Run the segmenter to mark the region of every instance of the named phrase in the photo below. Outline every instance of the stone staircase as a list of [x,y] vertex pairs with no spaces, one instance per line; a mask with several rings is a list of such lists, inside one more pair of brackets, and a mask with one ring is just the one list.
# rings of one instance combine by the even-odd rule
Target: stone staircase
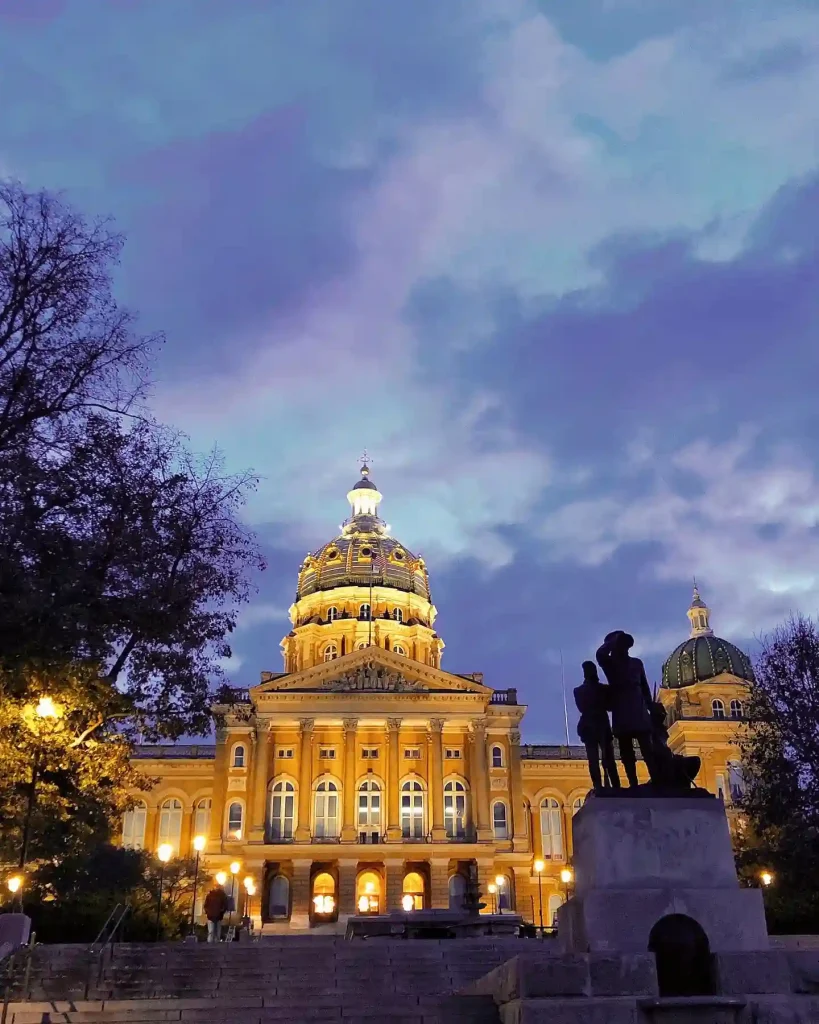
[[11,1002],[7,1024],[30,1024],[128,1021],[132,1024],[174,1021],[208,1024],[261,1024],[267,1022],[339,1021],[348,1024],[396,1021],[405,1024],[497,1024],[499,1018],[494,999],[488,994],[457,995],[462,989],[513,957],[527,940],[498,938],[402,941],[386,939],[348,942],[338,936],[266,937],[254,943],[117,945],[102,961],[90,956],[86,947],[70,945],[38,946],[34,951],[28,1002]]

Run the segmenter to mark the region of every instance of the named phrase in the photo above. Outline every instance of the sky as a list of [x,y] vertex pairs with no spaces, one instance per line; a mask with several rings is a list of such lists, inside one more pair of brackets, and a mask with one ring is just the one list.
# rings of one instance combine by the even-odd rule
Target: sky
[[117,277],[117,297],[139,312],[143,329],[166,331],[152,403],[158,417],[186,431],[200,451],[218,443],[231,469],[254,468],[262,480],[246,511],[270,564],[239,623],[227,672],[236,685],[253,685],[262,670],[277,670],[300,559],[337,533],[362,449],[368,448],[385,518],[403,543],[426,558],[449,670],[482,673],[491,687],[516,686],[528,706],[523,740],[559,743],[564,736],[560,663],[571,688],[606,631],[628,628],[653,681],[669,651],[685,636],[694,575],[718,633],[746,648],[792,611],[819,612],[819,4],[811,0],[102,0],[0,0],[0,174],[59,191],[89,216],[110,214],[129,239]]

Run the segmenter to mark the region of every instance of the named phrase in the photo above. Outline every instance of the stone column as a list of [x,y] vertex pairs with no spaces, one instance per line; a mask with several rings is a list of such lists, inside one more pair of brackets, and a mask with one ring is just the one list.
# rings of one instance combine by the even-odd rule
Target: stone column
[[356,761],[356,739],[358,723],[358,718],[348,718],[343,720],[344,738],[343,804],[343,811],[341,841],[349,843],[357,842],[356,813],[356,781],[355,777]]
[[249,842],[264,843],[266,838],[267,800],[267,795],[271,738],[267,723],[258,723],[256,742],[254,753],[253,788],[250,815]]
[[533,807],[527,812],[529,815],[529,827],[530,831],[533,855],[533,861],[543,859],[543,848],[542,835],[540,821],[540,807]]
[[397,718],[387,719],[388,749],[388,776],[387,780],[388,794],[388,817],[387,842],[401,842],[402,836],[400,814],[400,804],[401,800],[400,787],[399,746],[401,719]]
[[291,881],[291,910],[290,927],[294,929],[307,929],[309,925],[310,903],[310,872],[313,863],[309,860],[293,860],[293,873]]
[[511,729],[509,735],[509,760],[511,811],[510,833],[513,841],[513,851],[518,852],[524,852],[530,849],[527,835],[525,818],[526,814],[523,791],[520,740],[521,736],[519,729]]
[[486,726],[485,719],[476,719],[472,724],[472,734],[474,742],[471,761],[474,781],[473,799],[475,803],[476,815],[477,838],[479,842],[492,840],[492,834],[489,807],[489,776],[488,772]]
[[301,736],[299,774],[298,813],[298,822],[295,832],[295,840],[299,842],[309,842],[311,838],[311,807],[312,785],[312,747],[314,723],[314,719],[300,719]]
[[213,791],[210,824],[210,841],[207,847],[212,851],[218,849],[222,839],[222,833],[224,825],[227,784],[230,735],[225,729],[218,729],[216,733],[216,742],[213,781]]
[[384,912],[390,912],[402,910],[403,880],[405,872],[404,861],[399,859],[394,860],[388,859],[385,862]]
[[432,753],[432,769],[429,790],[432,818],[432,836],[433,842],[441,842],[446,841],[446,834],[444,818],[443,769],[443,757],[442,734],[444,719],[435,718],[430,720],[430,730]]
[[441,859],[433,858],[430,862],[430,899],[429,904],[432,909],[449,909],[449,892],[448,859]]

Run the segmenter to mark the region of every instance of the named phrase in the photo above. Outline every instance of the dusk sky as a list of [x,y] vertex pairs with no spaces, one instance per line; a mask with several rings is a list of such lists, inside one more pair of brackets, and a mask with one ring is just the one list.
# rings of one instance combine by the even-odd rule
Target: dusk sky
[[0,0],[0,171],[36,188],[61,189],[88,216],[111,214],[129,238],[117,283],[120,299],[140,312],[143,329],[166,331],[152,404],[158,417],[185,430],[200,451],[218,443],[232,469],[254,468],[264,478],[247,511],[270,564],[235,636],[229,678],[241,686],[282,665],[280,649],[301,558],[335,534],[365,446],[393,533],[428,562],[447,670],[483,673],[491,687],[515,686],[528,705],[524,741],[562,741],[561,649],[569,688],[607,630],[629,629],[654,681],[666,654],[687,635],[692,576],[696,576],[717,632],[745,648],[792,610],[816,614],[819,602],[819,4],[806,0]]

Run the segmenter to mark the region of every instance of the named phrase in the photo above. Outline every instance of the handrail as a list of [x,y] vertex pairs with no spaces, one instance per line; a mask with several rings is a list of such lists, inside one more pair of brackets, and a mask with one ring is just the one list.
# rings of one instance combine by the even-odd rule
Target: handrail
[[93,952],[94,948],[99,942],[103,935],[107,930],[110,923],[122,906],[122,904],[118,902],[111,911],[105,921],[99,932],[89,948],[89,952]]
[[[90,960],[89,969],[84,996],[88,999],[92,985],[92,976],[96,985],[100,985],[105,966],[106,954],[113,950],[113,945],[117,933],[131,909],[130,904],[117,903],[109,915],[100,932],[89,948]],[[110,931],[105,937],[97,951],[95,948],[110,926]]]
[[6,1024],[8,1014],[8,1010],[15,979],[15,969],[20,951],[24,949],[25,967],[22,988],[20,995],[20,1001],[24,1002],[28,1001],[29,995],[32,956],[36,943],[36,933],[31,933],[28,943],[25,947],[19,947],[10,954],[4,966],[5,972],[5,982],[2,1007],[0,1011],[0,1024]]

